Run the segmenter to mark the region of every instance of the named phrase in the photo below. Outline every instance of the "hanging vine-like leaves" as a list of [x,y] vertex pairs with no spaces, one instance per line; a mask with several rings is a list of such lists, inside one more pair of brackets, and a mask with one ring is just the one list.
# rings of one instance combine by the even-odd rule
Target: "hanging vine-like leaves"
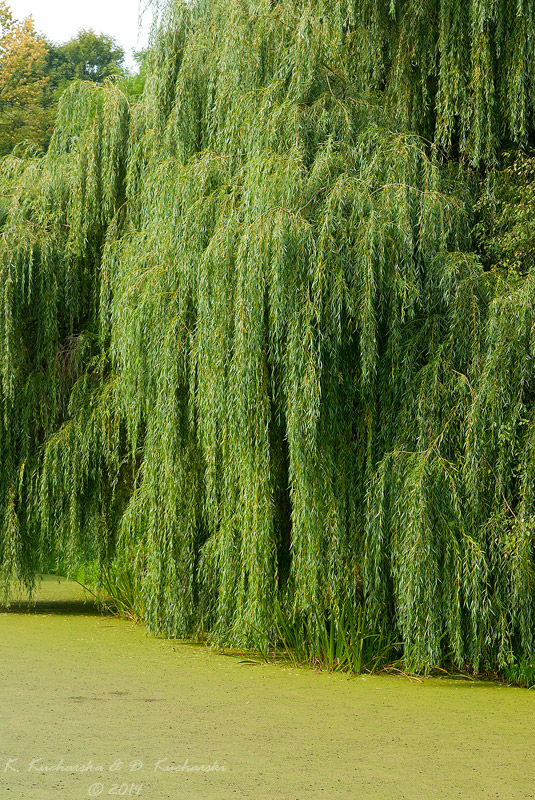
[[10,156],[0,168],[1,357],[0,484],[0,561],[4,574],[31,579],[35,570],[56,558],[69,568],[88,562],[135,572],[136,604],[150,627],[176,636],[204,628],[217,640],[262,647],[272,636],[279,603],[288,617],[307,621],[308,629],[354,605],[365,604],[404,645],[408,665],[427,670],[452,651],[457,662],[496,667],[532,650],[534,574],[532,544],[532,277],[490,266],[472,251],[469,165],[492,168],[504,139],[522,144],[532,129],[533,65],[525,56],[534,31],[533,3],[488,2],[290,3],[204,2],[164,4],[155,36],[144,100],[132,111],[116,87],[80,85],[64,96],[52,144],[45,157]]

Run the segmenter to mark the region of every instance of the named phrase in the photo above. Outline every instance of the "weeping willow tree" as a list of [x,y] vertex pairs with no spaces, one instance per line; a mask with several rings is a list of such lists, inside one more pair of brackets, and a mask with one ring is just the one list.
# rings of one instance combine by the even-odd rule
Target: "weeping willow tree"
[[[512,270],[487,257],[474,230],[473,195],[484,191],[488,221],[496,207],[494,176],[504,147],[526,147],[533,132],[535,2],[410,0],[209,2],[198,0],[158,8],[144,100],[133,109],[115,86],[76,85],[63,97],[54,138],[45,157],[22,151],[4,160],[0,171],[1,281],[0,562],[5,582],[14,576],[31,583],[35,571],[56,560],[70,569],[87,562],[127,575],[147,626],[172,636],[207,630],[216,641],[262,647],[272,638],[276,611],[313,626],[363,606],[402,643],[409,667],[425,671],[449,655],[474,669],[504,667],[513,659],[530,659],[534,645],[535,399],[533,392],[533,274],[528,265]],[[489,222],[483,237],[499,236]]]

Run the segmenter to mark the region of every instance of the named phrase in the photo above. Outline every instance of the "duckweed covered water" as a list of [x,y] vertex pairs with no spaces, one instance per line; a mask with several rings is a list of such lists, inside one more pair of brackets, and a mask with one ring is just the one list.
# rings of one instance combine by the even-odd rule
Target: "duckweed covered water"
[[535,763],[531,755],[535,715],[535,692],[491,684],[441,680],[412,683],[403,678],[329,675],[275,665],[251,665],[198,646],[155,639],[127,621],[98,615],[78,585],[48,577],[40,587],[37,607],[29,613],[22,605],[0,615],[0,797],[15,800],[85,800],[90,797],[135,796],[148,800],[317,800],[448,800],[452,798],[522,800],[535,796]]

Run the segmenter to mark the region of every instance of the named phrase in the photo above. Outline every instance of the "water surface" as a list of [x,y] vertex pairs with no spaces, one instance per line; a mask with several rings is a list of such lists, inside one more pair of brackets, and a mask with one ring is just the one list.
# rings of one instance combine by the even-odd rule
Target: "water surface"
[[135,796],[148,800],[377,800],[520,799],[535,797],[535,762],[533,755],[535,692],[490,684],[435,679],[413,684],[401,677],[346,677],[275,665],[250,665],[198,646],[156,639],[127,621],[98,615],[78,585],[48,577],[37,595],[44,602],[29,613],[24,605],[0,616],[0,798],[19,800],[85,800],[90,797]]

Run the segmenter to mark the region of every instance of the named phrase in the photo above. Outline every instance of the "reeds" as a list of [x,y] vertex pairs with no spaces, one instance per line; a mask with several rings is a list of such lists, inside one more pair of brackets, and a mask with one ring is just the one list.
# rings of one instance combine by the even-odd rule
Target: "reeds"
[[102,568],[99,583],[99,591],[100,601],[103,609],[110,613],[128,618],[136,622],[144,622],[144,609],[140,592],[139,577],[129,566],[119,562],[115,562]]
[[333,672],[347,672],[355,674],[376,672],[399,659],[403,643],[394,641],[391,633],[380,621],[377,615],[371,616],[364,606],[353,607],[349,606],[344,607],[337,613],[333,611],[321,616],[317,614],[300,620],[293,619],[276,604],[275,635],[271,643],[270,653],[276,658],[281,652],[295,666],[307,666]]

